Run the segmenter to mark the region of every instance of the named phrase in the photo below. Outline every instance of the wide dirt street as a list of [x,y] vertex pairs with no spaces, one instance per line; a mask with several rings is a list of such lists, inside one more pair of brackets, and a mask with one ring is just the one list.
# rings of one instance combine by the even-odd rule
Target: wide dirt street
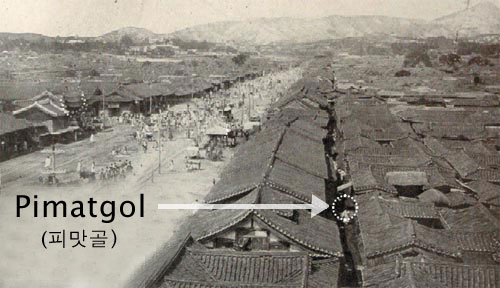
[[[37,182],[47,155],[39,151],[1,163],[2,183],[0,195],[0,254],[4,256],[0,264],[1,277],[0,287],[88,287],[97,288],[122,287],[122,283],[159,247],[167,241],[190,211],[157,210],[158,203],[200,203],[217,179],[221,170],[231,157],[234,149],[228,147],[224,151],[224,161],[214,162],[205,159],[201,160],[201,170],[187,171],[184,162],[186,148],[193,145],[193,141],[186,138],[185,133],[176,134],[173,141],[164,141],[161,174],[158,174],[158,153],[152,142],[147,152],[143,152],[132,135],[134,128],[128,125],[115,125],[111,131],[96,134],[94,143],[90,143],[89,139],[66,145],[56,145],[57,149],[65,152],[56,156],[57,169],[75,171],[79,159],[84,170],[89,170],[92,162],[96,163],[97,170],[117,160],[132,160],[135,173],[117,181],[110,180],[87,183],[79,180],[75,172],[61,177],[61,181],[74,180],[69,184],[53,186]],[[73,201],[79,200],[84,203],[85,218],[63,217],[43,217],[43,200],[66,201],[70,213]],[[117,216],[112,223],[101,223],[102,218],[99,212],[100,204],[105,200],[116,201],[115,212]],[[42,244],[42,235],[46,232],[61,232],[65,230],[65,249],[59,244],[48,244],[46,250]],[[92,248],[93,230],[105,230],[108,237],[105,248]],[[128,218],[119,215],[119,203],[127,200],[134,202],[136,207],[135,216]],[[31,197],[31,206],[21,211],[21,217],[16,217],[16,195],[27,195]],[[255,95],[252,104],[257,111],[269,104],[268,90]],[[126,157],[111,156],[111,149],[126,146],[130,155]],[[87,203],[90,197],[97,201],[94,210],[99,217],[90,218]],[[145,214],[143,218],[139,217],[139,201],[141,192],[145,195]],[[84,229],[87,237],[81,242],[87,247],[73,246],[78,242],[70,239],[78,232],[81,241]],[[34,195],[38,195],[38,218],[33,217]],[[258,87],[267,87],[268,80],[264,77],[255,81]],[[113,239],[111,229],[116,233],[117,241],[115,248],[110,248]],[[288,84],[281,87],[282,92],[288,88]],[[236,117],[242,114],[237,110]],[[53,239],[47,235],[45,240]],[[172,170],[171,159],[174,165]]]

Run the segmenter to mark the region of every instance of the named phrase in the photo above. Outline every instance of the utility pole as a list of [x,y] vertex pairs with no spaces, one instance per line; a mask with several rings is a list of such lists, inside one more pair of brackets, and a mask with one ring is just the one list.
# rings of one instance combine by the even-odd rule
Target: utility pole
[[52,147],[52,159],[53,157],[52,165],[53,171],[55,174],[56,166],[56,157],[55,148],[55,144],[53,144]]
[[244,110],[245,106],[244,108],[245,99],[245,95],[243,92],[242,96],[243,104],[242,102],[241,111],[241,124],[243,127],[244,119]]
[[251,101],[252,101],[251,97],[251,93],[248,93],[248,105],[247,103],[248,107],[248,119],[250,122],[251,112]]
[[103,102],[102,115],[103,119],[104,119],[105,113],[105,96],[104,91],[102,94],[103,100],[102,104]]
[[158,171],[160,175],[161,173],[161,151],[162,147],[161,138],[161,130],[160,123],[158,123],[158,158]]

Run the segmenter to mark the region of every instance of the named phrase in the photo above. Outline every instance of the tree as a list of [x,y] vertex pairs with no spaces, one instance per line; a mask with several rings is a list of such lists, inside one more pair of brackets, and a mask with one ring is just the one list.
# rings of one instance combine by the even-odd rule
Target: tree
[[238,55],[233,57],[232,60],[236,65],[240,66],[244,64],[246,62],[249,57],[247,54],[240,54]]
[[122,36],[120,40],[120,44],[122,47],[126,47],[127,48],[133,45],[134,45],[134,41],[133,40],[130,36],[126,35],[125,35],[123,36]]

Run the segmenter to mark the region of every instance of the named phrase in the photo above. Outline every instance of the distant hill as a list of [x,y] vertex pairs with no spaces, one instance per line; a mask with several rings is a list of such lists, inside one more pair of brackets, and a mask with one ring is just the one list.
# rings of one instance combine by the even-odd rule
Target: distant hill
[[0,40],[17,40],[21,39],[33,42],[36,42],[42,40],[48,40],[52,39],[51,37],[40,34],[32,33],[16,33],[0,32]]
[[500,9],[494,4],[490,2],[483,2],[467,10],[462,11],[431,21],[416,20],[392,17],[378,16],[332,16],[314,19],[280,18],[266,18],[244,21],[222,22],[195,26],[172,33],[170,37],[177,37],[184,40],[190,40],[252,44],[266,44],[285,41],[294,42],[307,42],[350,37],[357,37],[373,35],[392,35],[404,37],[429,37],[438,36],[455,37],[457,29],[468,32],[461,35],[468,36],[484,34],[500,34]]
[[[459,37],[477,37],[481,35],[500,35],[500,8],[491,2],[483,2],[470,8],[430,21],[419,20],[382,16],[332,16],[312,19],[294,18],[263,18],[252,20],[219,22],[199,25],[184,29],[168,34],[158,34],[143,28],[129,27],[116,30],[94,38],[86,38],[110,42],[118,41],[127,34],[136,43],[143,42],[146,38],[162,40],[169,38],[175,38],[186,41],[205,41],[209,42],[242,45],[258,45],[282,42],[302,43],[351,37],[376,36],[417,37],[426,37],[445,36],[454,39],[458,30]],[[34,41],[41,39],[49,40],[55,38],[33,33],[0,33],[0,39],[23,39]]]
[[126,35],[130,37],[135,43],[143,42],[146,38],[151,39],[162,39],[166,37],[165,35],[155,33],[143,28],[131,27],[125,27],[105,34],[100,36],[95,39],[108,42],[115,42],[120,41],[121,38]]
[[388,17],[382,16],[354,16],[350,17],[340,16],[331,16],[317,19],[275,18],[265,18],[253,20],[236,22],[222,22],[196,26],[172,33],[171,36],[187,40],[191,40],[221,42],[231,42],[251,44],[266,44],[285,41],[296,42],[311,42],[320,40],[383,34],[396,34],[400,36],[420,36],[421,33],[426,30],[426,25],[422,21]]
[[466,10],[460,11],[435,20],[432,22],[445,27],[451,32],[454,33],[458,32],[460,37],[468,36],[470,37],[485,34],[500,34],[500,8],[491,2],[482,2]]

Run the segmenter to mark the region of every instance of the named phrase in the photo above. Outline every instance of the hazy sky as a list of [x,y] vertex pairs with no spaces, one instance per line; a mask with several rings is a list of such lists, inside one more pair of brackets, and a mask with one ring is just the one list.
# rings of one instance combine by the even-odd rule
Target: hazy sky
[[[465,8],[467,0],[0,0],[0,32],[31,32],[54,36],[58,35],[63,36],[73,35],[86,36],[97,36],[122,27],[131,26],[142,27],[158,33],[167,33],[194,25],[220,21],[249,19],[263,17],[316,17],[332,15],[385,15],[412,18],[432,19]],[[471,0],[471,4],[476,4],[485,0]],[[500,0],[490,0],[499,6]]]

